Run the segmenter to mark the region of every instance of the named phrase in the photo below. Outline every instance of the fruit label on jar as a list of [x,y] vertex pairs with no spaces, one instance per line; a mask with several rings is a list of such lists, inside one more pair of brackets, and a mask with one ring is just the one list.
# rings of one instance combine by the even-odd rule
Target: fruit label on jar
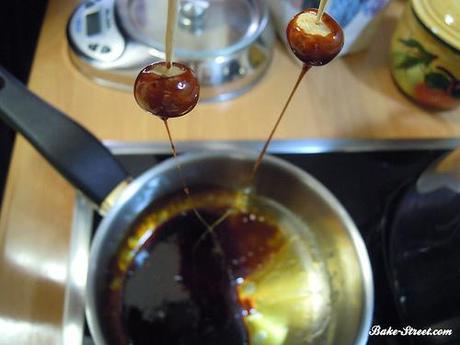
[[437,38],[419,23],[408,4],[393,36],[391,46],[391,69],[395,81],[403,92],[422,106],[437,109],[450,109],[460,104],[460,53],[447,45]]

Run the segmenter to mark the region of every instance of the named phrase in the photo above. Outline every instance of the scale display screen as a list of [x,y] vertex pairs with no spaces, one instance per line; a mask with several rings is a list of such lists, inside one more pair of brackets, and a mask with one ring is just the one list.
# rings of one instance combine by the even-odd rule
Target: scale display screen
[[86,15],[86,31],[88,36],[92,36],[97,34],[101,32],[101,28],[100,13],[99,11]]

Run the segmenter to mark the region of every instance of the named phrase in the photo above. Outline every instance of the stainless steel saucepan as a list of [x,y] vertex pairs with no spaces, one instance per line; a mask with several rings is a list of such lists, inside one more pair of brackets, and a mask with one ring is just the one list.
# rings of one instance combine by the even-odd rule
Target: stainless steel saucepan
[[[366,249],[358,231],[347,213],[331,193],[314,178],[291,164],[269,155],[263,162],[251,185],[251,196],[275,206],[282,217],[289,216],[295,226],[283,246],[290,251],[280,250],[271,257],[269,262],[253,274],[251,285],[236,286],[248,277],[239,278],[228,286],[238,292],[238,302],[251,300],[254,304],[249,314],[237,306],[231,310],[242,311],[236,316],[247,334],[243,341],[234,341],[222,334],[222,344],[319,345],[366,344],[373,312],[373,285],[371,269]],[[244,184],[257,156],[256,152],[214,152],[187,153],[180,156],[177,162],[170,159],[152,168],[133,181],[107,149],[91,134],[69,118],[35,96],[0,67],[0,119],[24,135],[57,170],[96,204],[105,215],[97,230],[92,243],[87,295],[87,315],[91,332],[97,344],[114,344],[113,337],[120,329],[114,330],[108,321],[114,314],[106,308],[114,287],[107,281],[122,247],[134,247],[132,233],[149,215],[150,210],[156,207],[169,195],[181,195],[184,179],[193,191],[203,187],[238,192]],[[177,343],[173,332],[167,340],[168,345]],[[151,288],[150,293],[154,299],[160,284]],[[165,344],[164,340],[153,337],[153,344]],[[193,314],[193,322],[200,322],[200,314]],[[181,166],[182,177],[178,174],[176,163]],[[206,339],[207,334],[199,334],[200,339]],[[295,257],[282,253],[296,253]],[[189,315],[185,309],[180,314]]]

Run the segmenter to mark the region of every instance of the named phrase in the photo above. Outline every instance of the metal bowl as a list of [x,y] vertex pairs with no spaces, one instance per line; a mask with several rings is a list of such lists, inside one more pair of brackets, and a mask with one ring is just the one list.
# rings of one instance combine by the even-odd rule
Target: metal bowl
[[[314,238],[328,273],[327,281],[309,283],[324,288],[328,297],[328,303],[314,303],[320,310],[302,310],[304,304],[300,303],[288,312],[295,316],[289,319],[298,323],[297,314],[304,313],[326,315],[327,327],[322,328],[322,337],[312,336],[312,340],[299,342],[281,342],[284,344],[365,345],[372,318],[373,304],[373,285],[371,268],[367,252],[360,234],[349,216],[341,205],[327,189],[307,173],[289,163],[274,157],[268,156],[263,161],[252,185],[254,194],[274,201],[293,214],[303,223],[307,225]],[[107,292],[107,270],[121,245],[127,239],[127,232],[139,218],[141,213],[162,197],[181,190],[183,185],[181,177],[177,173],[176,162],[170,159],[152,168],[130,184],[116,204],[103,220],[97,231],[92,245],[88,281],[87,315],[91,332],[97,344],[106,344],[107,335],[110,330],[104,322],[103,302]],[[238,189],[246,182],[257,156],[256,152],[235,152],[190,153],[179,156],[178,161],[185,179],[192,190],[194,186],[208,185],[230,189]],[[281,286],[288,287],[291,282],[289,267],[287,267]],[[309,326],[301,323],[301,327]]]
[[[201,84],[201,96],[203,100],[225,100],[236,96],[246,91],[258,81],[268,66],[271,60],[274,41],[274,35],[269,20],[269,12],[264,0],[184,0],[179,3],[178,24],[175,30],[175,60],[188,65],[196,72]],[[154,61],[164,59],[164,41],[166,24],[167,0],[154,1],[138,0],[117,0],[116,5],[116,12],[121,25],[130,37],[150,48],[149,52]]]

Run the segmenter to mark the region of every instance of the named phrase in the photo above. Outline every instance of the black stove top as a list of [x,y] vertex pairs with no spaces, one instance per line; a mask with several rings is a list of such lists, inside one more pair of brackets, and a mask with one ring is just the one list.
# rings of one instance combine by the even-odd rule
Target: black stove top
[[[397,208],[399,200],[409,186],[414,183],[422,171],[434,160],[448,151],[437,149],[435,150],[420,150],[356,152],[334,152],[311,154],[282,154],[278,156],[296,165],[311,174],[321,182],[335,195],[348,211],[361,233],[363,237],[368,250],[373,272],[375,291],[375,304],[372,325],[379,325],[383,328],[401,329],[407,325],[408,320],[401,320],[398,304],[398,297],[392,292],[395,282],[390,279],[385,258],[386,248],[393,212]],[[169,155],[131,154],[118,155],[122,163],[133,176],[138,175],[155,164],[169,157]],[[419,344],[420,337],[386,336],[370,336],[368,341],[369,345],[408,345]],[[89,332],[86,326],[84,341],[85,345],[93,344]],[[454,342],[433,342],[429,344],[455,344],[454,336],[449,338]]]

